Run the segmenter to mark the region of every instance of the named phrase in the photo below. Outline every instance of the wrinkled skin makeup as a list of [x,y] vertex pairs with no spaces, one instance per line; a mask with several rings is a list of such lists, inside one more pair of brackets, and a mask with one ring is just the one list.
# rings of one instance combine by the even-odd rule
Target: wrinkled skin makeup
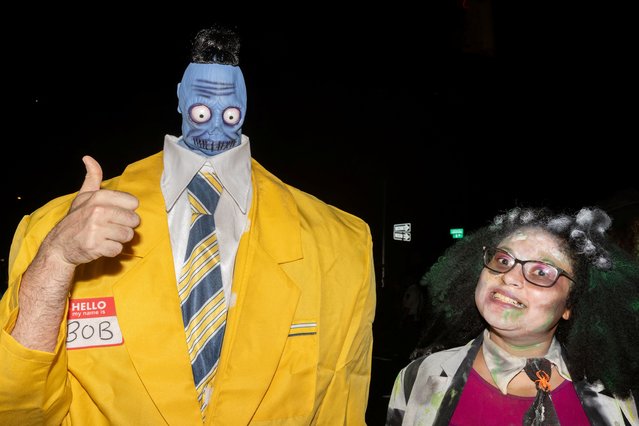
[[229,65],[192,63],[187,67],[177,90],[179,103],[178,110],[182,115],[182,135],[185,146],[191,150],[206,156],[212,156],[241,144],[241,128],[245,117],[247,100],[245,83],[240,67]]

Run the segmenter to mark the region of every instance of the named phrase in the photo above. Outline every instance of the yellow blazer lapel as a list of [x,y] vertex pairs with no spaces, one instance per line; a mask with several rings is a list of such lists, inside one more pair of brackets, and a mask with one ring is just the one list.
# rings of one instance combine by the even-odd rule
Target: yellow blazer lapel
[[234,301],[229,308],[226,332],[213,394],[207,415],[207,424],[215,424],[217,419],[233,419],[233,424],[244,425],[249,423],[263,398],[275,373],[288,336],[300,293],[298,286],[282,270],[280,263],[294,261],[302,257],[299,219],[296,207],[291,195],[284,185],[254,162],[253,167],[254,196],[249,218],[252,225],[241,241],[236,260],[233,287]]
[[114,286],[114,295],[125,345],[138,374],[149,394],[168,424],[197,424],[201,419],[186,346],[182,321],[177,293],[169,239],[165,238],[162,243],[155,248],[143,259],[122,279]]
[[167,218],[160,186],[163,156],[159,154],[130,166],[123,174],[118,183],[117,189],[131,193],[139,198],[140,205],[137,211],[141,218],[140,226],[136,230],[136,238],[124,249],[123,256],[132,256],[136,262],[114,286],[114,295],[124,342],[138,374],[159,410],[169,424],[198,424],[201,420],[185,339],[173,264]]

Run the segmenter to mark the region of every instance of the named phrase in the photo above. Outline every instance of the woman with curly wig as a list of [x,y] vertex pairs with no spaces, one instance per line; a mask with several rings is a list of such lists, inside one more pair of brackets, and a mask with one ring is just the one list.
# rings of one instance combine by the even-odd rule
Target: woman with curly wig
[[574,216],[563,214],[555,215],[546,209],[515,208],[495,218],[492,223],[450,247],[421,280],[431,294],[433,317],[424,331],[420,346],[423,354],[402,369],[396,379],[389,404],[386,425],[402,425],[638,425],[637,407],[632,394],[637,395],[639,371],[639,263],[605,236],[612,220],[599,208],[583,208]]

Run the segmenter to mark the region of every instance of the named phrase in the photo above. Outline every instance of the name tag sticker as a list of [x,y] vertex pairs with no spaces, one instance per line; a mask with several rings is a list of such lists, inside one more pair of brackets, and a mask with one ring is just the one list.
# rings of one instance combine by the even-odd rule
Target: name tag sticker
[[114,297],[102,297],[100,298],[71,299],[69,303],[69,308],[67,322],[67,349],[79,349],[122,345],[123,339],[116,315]]

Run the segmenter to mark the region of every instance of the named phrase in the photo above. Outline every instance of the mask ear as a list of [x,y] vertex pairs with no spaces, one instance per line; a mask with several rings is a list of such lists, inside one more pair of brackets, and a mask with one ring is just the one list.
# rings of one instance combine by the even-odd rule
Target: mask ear
[[180,82],[179,84],[178,82],[177,87],[176,93],[178,97],[178,105],[177,109],[178,113],[180,113],[181,114],[182,112],[180,108],[179,102],[179,98]]

